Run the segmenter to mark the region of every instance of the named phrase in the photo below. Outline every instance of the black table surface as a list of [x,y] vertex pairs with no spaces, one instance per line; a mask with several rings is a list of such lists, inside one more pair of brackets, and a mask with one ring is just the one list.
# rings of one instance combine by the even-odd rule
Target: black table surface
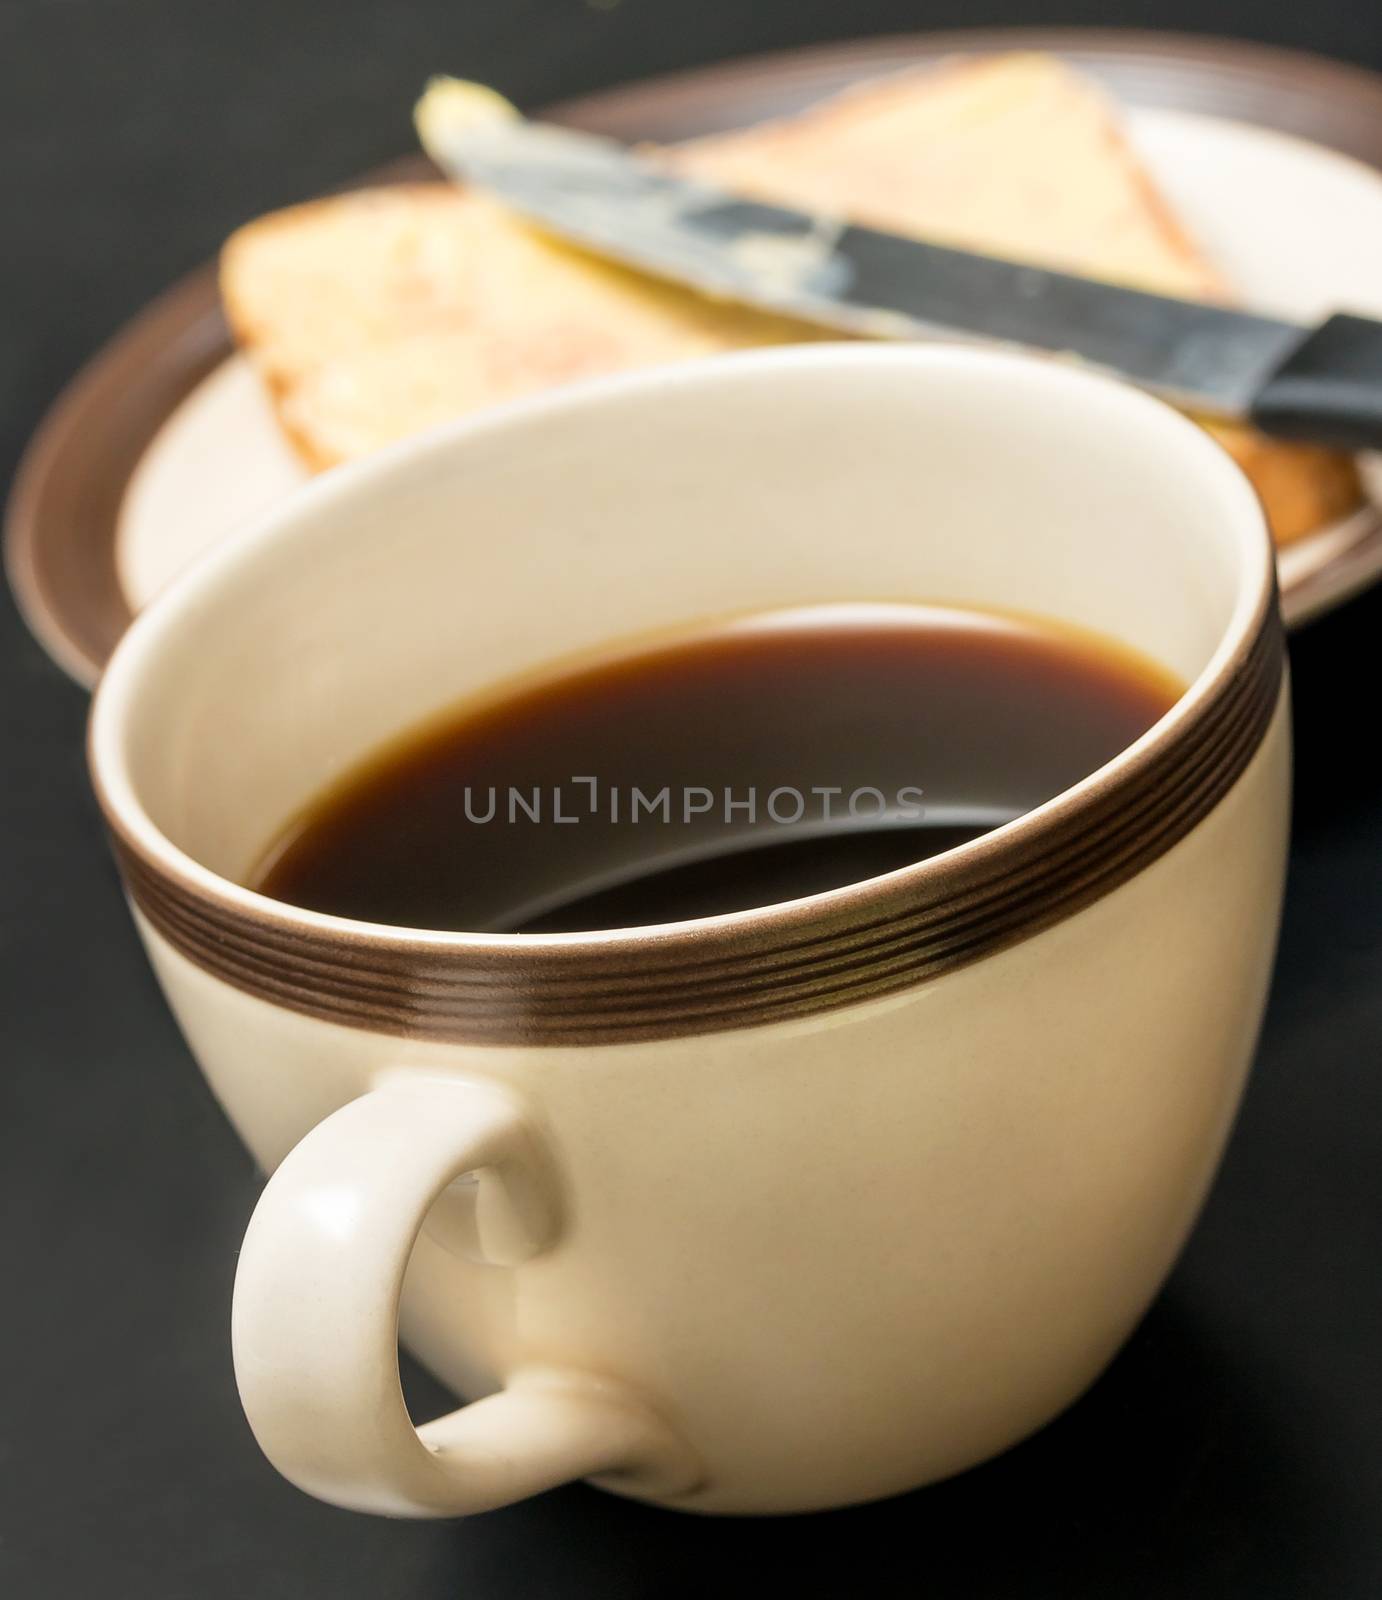
[[[260,1182],[177,1036],[132,933],[87,787],[81,749],[87,697],[63,679],[0,601],[0,1520],[0,1593],[7,1597],[468,1597],[703,1595],[749,1589],[814,1595],[1370,1597],[1382,1595],[1382,786],[1375,690],[1382,639],[1382,591],[1297,636],[1292,648],[1298,740],[1296,822],[1280,962],[1255,1073],[1223,1171],[1181,1265],[1123,1354],[1089,1396],[1031,1442],[958,1480],[875,1507],[793,1520],[711,1521],[643,1508],[579,1486],[463,1523],[394,1523],[326,1509],[280,1482],[252,1445],[232,1384],[227,1316],[236,1249]],[[0,0],[0,473],[8,473],[42,408],[97,341],[246,217],[305,195],[407,148],[406,107],[425,74],[440,67],[491,80],[530,105],[652,72],[847,33],[1003,22],[1119,23],[1216,31],[1312,48],[1382,68],[1382,9],[1352,0],[1289,7],[1199,0],[977,4],[963,0],[523,0],[239,0]],[[444,1394],[411,1369],[407,1385],[419,1416],[447,1408]]]

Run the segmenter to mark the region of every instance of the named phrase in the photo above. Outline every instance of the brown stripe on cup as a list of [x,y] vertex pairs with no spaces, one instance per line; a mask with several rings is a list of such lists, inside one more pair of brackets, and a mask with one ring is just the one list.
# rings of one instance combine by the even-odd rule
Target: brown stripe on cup
[[130,894],[152,926],[182,955],[240,990],[320,1019],[395,1035],[476,1044],[588,1044],[682,1036],[802,1017],[902,990],[991,954],[1064,919],[1135,875],[1187,835],[1231,789],[1262,742],[1282,690],[1283,638],[1275,593],[1268,593],[1254,628],[1196,706],[1181,708],[1135,757],[1117,762],[1048,807],[956,852],[808,901],[664,930],[625,930],[594,938],[507,936],[463,938],[309,918],[288,906],[207,885],[130,834],[102,797]]

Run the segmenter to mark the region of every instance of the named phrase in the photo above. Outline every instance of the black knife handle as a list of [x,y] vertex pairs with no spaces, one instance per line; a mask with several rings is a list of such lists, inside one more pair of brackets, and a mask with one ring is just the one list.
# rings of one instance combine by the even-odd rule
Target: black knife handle
[[1282,437],[1303,439],[1351,450],[1382,449],[1382,322],[1351,314],[1334,314],[1303,340],[1261,388],[1251,407],[1250,417],[1263,432]]

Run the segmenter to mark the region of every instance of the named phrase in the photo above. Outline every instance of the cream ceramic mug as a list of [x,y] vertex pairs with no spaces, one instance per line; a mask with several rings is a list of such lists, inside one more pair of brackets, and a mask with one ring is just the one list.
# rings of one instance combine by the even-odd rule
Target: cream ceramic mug
[[[1142,394],[1059,365],[967,351],[851,345],[752,354],[611,380],[456,424],[320,480],[195,568],[139,618],[108,668],[92,713],[92,766],[143,939],[191,1047],[227,1113],[271,1178],[248,1229],[233,1298],[236,1374],[253,1431],[277,1468],[307,1491],[345,1506],[420,1517],[477,1511],[583,1476],[629,1495],[699,1511],[780,1513],[880,1497],[952,1473],[1008,1446],[1062,1409],[1107,1363],[1157,1290],[1195,1217],[1230,1126],[1259,1023],[1277,926],[1288,809],[1288,722],[1271,552],[1258,503],[1229,459],[1196,427]],[[602,642],[747,610],[855,599],[1010,607],[1099,629],[1152,655],[1190,684],[1181,701],[1137,743],[1068,792],[972,844],[879,879],[785,905],[654,929],[554,936],[449,935],[353,923],[272,903],[237,884],[266,843],[307,799],[388,737],[468,694]],[[415,1430],[399,1390],[398,1336],[469,1405]]]

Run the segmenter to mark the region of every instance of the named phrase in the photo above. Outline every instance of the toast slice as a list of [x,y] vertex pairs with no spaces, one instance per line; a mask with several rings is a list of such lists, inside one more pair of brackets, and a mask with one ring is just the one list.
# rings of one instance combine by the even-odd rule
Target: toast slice
[[[813,327],[698,296],[588,256],[526,227],[485,196],[425,182],[353,193],[280,211],[238,230],[223,250],[220,281],[232,330],[263,376],[282,426],[308,465],[325,468],[457,415],[574,379],[733,349],[834,337]],[[865,223],[1190,298],[1232,298],[1229,288],[1172,217],[1121,132],[1115,109],[1098,88],[1051,56],[1020,54],[914,69],[846,91],[800,115],[660,151],[671,166],[747,193],[850,215]],[[1270,441],[1246,427],[1208,423],[1263,495],[1275,537],[1283,543],[1322,526],[1359,502],[1359,483],[1351,458],[1314,447]]]
[[308,465],[320,470],[451,417],[578,378],[718,352],[823,337],[818,331],[747,308],[712,302],[570,249],[522,225],[488,198],[437,182],[364,190],[276,212],[236,232],[220,259],[223,299],[236,340],[254,359],[286,433]]
[[1145,173],[1123,134],[1114,108],[1098,86],[1052,56],[1022,53],[912,69],[845,90],[801,114],[739,132],[688,141],[663,156],[680,171],[755,197],[840,215],[886,231],[919,236],[990,254],[1190,298],[1229,298],[1227,283],[1194,247]]

